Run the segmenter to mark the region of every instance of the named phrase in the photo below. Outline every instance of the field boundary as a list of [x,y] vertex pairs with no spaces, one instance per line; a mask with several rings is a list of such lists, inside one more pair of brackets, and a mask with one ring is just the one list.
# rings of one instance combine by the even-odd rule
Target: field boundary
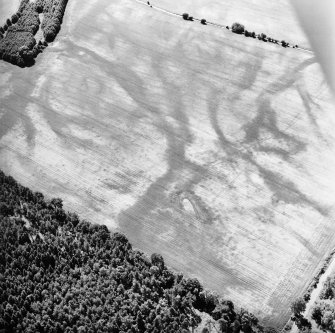
[[[261,41],[266,42],[270,42],[279,46],[280,44],[279,45],[279,40],[273,39],[269,37],[261,38],[262,32],[261,34],[257,34],[253,37],[247,35],[246,36],[244,32],[242,33],[238,33],[234,32],[230,26],[221,24],[220,24],[191,16],[186,19],[184,18],[185,20],[190,21],[197,21],[203,24],[204,25],[208,25],[222,29],[225,29],[231,31],[231,32],[236,34],[245,35],[245,37],[250,37],[256,39],[256,37]],[[178,12],[173,12],[161,7],[154,5],[151,4],[150,1],[136,0],[131,0],[141,4],[162,12],[172,16],[177,16],[183,18],[184,14],[176,13]],[[284,48],[288,48],[297,49],[304,52],[313,53],[313,51],[284,41],[280,42]]]

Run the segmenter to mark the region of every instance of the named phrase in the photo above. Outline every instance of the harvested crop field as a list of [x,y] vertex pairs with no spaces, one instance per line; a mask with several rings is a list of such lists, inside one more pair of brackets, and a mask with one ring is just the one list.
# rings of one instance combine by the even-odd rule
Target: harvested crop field
[[[148,253],[160,252],[170,267],[199,278],[205,285],[259,315],[266,324],[282,326],[288,317],[290,301],[302,293],[323,259],[334,245],[335,157],[335,116],[327,86],[313,53],[290,49],[233,34],[227,30],[185,21],[130,0],[101,1],[86,3],[72,0],[68,3],[61,30],[55,42],[39,57],[33,67],[22,69],[0,62],[0,168],[23,184],[52,197],[62,197],[67,208],[78,212],[82,217],[122,231],[136,247]],[[308,43],[299,29],[299,40]],[[288,3],[281,1],[280,6],[287,9]],[[198,6],[205,6],[205,2],[198,1]],[[268,18],[270,14],[264,11],[263,16]]]

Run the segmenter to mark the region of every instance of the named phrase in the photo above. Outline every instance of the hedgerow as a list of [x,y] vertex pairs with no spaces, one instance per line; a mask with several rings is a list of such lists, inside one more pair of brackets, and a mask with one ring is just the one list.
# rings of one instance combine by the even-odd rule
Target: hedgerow
[[312,308],[312,318],[316,323],[321,330],[330,332],[334,332],[335,328],[335,277],[333,273],[332,275],[327,278],[323,285],[323,287],[319,295],[319,299],[315,303]]

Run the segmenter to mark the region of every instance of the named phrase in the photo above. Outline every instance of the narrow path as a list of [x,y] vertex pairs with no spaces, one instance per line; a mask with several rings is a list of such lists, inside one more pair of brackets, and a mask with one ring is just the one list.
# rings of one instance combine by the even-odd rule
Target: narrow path
[[[146,2],[148,1],[139,0],[131,0],[154,9],[165,13],[172,16],[182,17],[182,14],[170,11],[158,6],[150,4],[150,5]],[[205,25],[209,25],[220,28],[220,29],[224,29],[228,30],[227,26],[217,23],[208,21],[207,20]],[[303,51],[304,52],[313,53],[313,51],[309,49],[301,47],[295,47],[289,43],[290,44],[284,48],[292,48]],[[196,21],[201,22],[201,19],[193,17],[192,21]],[[280,42],[279,44],[275,43],[279,46],[281,46]],[[231,31],[231,27],[229,27],[229,31]],[[266,42],[268,42],[268,38],[266,38]],[[251,38],[253,37],[249,37],[247,38]]]
[[[306,304],[306,310],[304,311],[303,316],[309,320],[311,320],[311,316],[312,308],[315,303],[318,299],[321,292],[323,288],[323,286],[328,277],[330,277],[335,271],[335,257],[334,255],[324,273],[320,278],[316,288],[315,288],[311,294],[310,300]],[[299,331],[295,323],[294,323],[291,330],[291,333],[298,333]]]

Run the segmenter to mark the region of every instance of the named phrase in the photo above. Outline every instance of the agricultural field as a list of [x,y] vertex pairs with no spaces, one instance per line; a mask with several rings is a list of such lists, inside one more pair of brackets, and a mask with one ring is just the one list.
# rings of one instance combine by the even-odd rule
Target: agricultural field
[[[124,232],[132,244],[147,253],[160,252],[170,267],[200,280],[207,287],[245,307],[261,318],[264,324],[282,327],[288,318],[291,301],[302,294],[330,250],[334,247],[335,155],[335,117],[330,95],[319,65],[312,52],[285,48],[231,33],[227,30],[185,21],[132,0],[82,2],[78,0],[70,0],[67,7],[61,29],[56,40],[37,58],[34,67],[22,69],[5,62],[0,62],[0,168],[24,185],[53,197],[62,197],[66,208],[93,222],[103,223],[112,229]],[[267,24],[276,20],[273,37],[298,43],[308,48],[308,41],[298,26],[286,0],[278,1],[278,11],[287,15],[274,14],[266,5],[247,10],[248,1],[241,0],[228,7],[228,1],[210,1],[218,14],[210,19],[231,25],[237,18],[238,3],[242,9],[240,21],[251,30],[270,34]],[[198,0],[183,10],[179,1],[156,1],[162,7],[203,16],[211,11],[206,2]],[[262,18],[253,23],[257,9]]]

